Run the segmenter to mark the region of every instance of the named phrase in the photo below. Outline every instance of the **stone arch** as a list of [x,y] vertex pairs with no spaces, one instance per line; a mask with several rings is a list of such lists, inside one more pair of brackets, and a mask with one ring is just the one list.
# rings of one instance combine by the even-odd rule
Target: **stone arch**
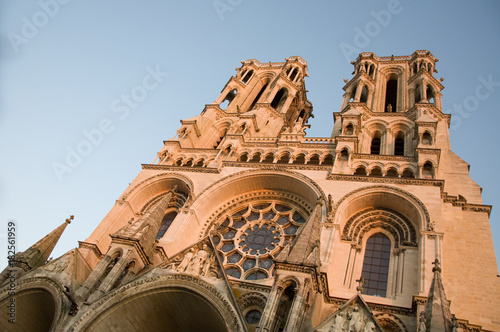
[[368,234],[371,230],[376,228],[383,229],[390,233],[395,241],[395,247],[406,246],[417,247],[417,232],[412,222],[402,214],[393,210],[385,208],[367,208],[353,215],[345,224],[342,231],[342,240],[348,241],[352,241],[360,245],[363,240],[364,236]]
[[141,182],[128,191],[123,194],[121,198],[123,200],[127,200],[134,211],[139,211],[145,207],[151,200],[159,195],[168,191],[173,187],[177,186],[176,191],[188,195],[193,192],[194,186],[191,180],[182,174],[176,173],[162,173],[149,178]]
[[271,190],[275,191],[288,192],[301,198],[305,206],[312,211],[318,199],[322,198],[326,200],[326,195],[316,182],[305,176],[296,172],[285,170],[248,170],[233,174],[214,183],[197,196],[192,206],[192,208],[197,210],[198,215],[203,215],[208,216],[205,220],[202,231],[199,234],[204,234],[208,228],[221,211],[233,204],[234,198],[248,193],[264,190]]
[[[201,279],[187,275],[178,274],[160,275],[152,275],[151,274],[124,286],[112,292],[90,306],[89,310],[72,326],[72,331],[80,331],[109,330],[109,326],[117,326],[125,330],[131,326],[141,327],[143,332],[162,330],[166,323],[175,330],[205,330],[226,332],[235,331],[244,331],[238,312],[230,302],[227,297],[214,287]],[[151,317],[162,317],[157,320],[152,320]],[[166,311],[170,315],[165,315]]]
[[8,306],[11,298],[9,284],[3,287],[0,292],[0,313],[3,318],[0,323],[0,327],[4,327],[6,331],[29,331],[38,332],[53,331],[56,327],[60,325],[67,314],[65,309],[71,306],[69,299],[63,295],[64,291],[60,285],[51,279],[44,277],[37,277],[33,278],[27,278],[17,281],[15,289],[16,293],[15,297],[16,301],[15,324],[8,323]]
[[384,331],[399,332],[408,332],[408,330],[402,320],[396,316],[392,314],[388,313],[381,313],[374,315],[374,316],[384,330]]
[[429,213],[422,201],[412,194],[399,188],[385,185],[374,185],[357,189],[349,193],[340,199],[336,204],[334,208],[334,214],[333,218],[334,222],[340,224],[342,228],[350,218],[360,211],[368,207],[389,209],[404,216],[414,224],[416,231],[422,230],[426,230],[430,222],[430,218]]

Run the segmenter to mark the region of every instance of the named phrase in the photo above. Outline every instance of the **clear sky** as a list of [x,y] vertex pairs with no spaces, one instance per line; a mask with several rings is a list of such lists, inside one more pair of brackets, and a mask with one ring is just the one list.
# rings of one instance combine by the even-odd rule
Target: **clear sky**
[[[282,60],[298,54],[308,62],[310,76],[306,80],[309,100],[313,103],[315,118],[310,120],[309,136],[329,136],[333,126],[332,112],[341,110],[343,78],[350,78],[353,68],[350,63],[360,51],[371,51],[380,56],[412,54],[415,50],[428,49],[439,59],[436,78],[444,77],[443,110],[452,114],[451,142],[453,151],[470,164],[470,176],[483,188],[483,203],[494,205],[490,221],[498,259],[500,255],[500,180],[495,168],[498,163],[500,84],[500,1],[302,1],[222,0],[194,1],[70,0],[12,1],[0,0],[0,257],[7,256],[7,220],[15,220],[18,225],[18,250],[24,250],[59,225],[71,214],[76,215],[52,255],[57,257],[78,245],[77,241],[86,239],[141,169],[141,163],[151,163],[162,146],[162,141],[173,137],[180,125],[179,121],[199,114],[205,105],[213,102],[242,60],[255,58],[262,62]],[[138,102],[126,106],[122,96],[145,91]],[[86,154],[80,159],[68,156],[78,149]],[[68,165],[67,158],[72,166],[54,172],[54,165]],[[98,127],[103,136],[94,135],[91,144],[88,138]],[[156,80],[142,81],[153,72]]]

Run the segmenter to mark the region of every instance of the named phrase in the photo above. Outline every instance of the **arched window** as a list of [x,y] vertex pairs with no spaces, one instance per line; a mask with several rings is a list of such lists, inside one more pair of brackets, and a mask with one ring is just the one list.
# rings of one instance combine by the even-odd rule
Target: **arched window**
[[404,156],[404,136],[403,132],[399,132],[397,135],[395,140],[394,155],[399,156]]
[[426,162],[423,167],[422,172],[422,177],[425,179],[433,179],[433,166],[430,162]]
[[348,161],[349,155],[348,151],[347,149],[343,149],[340,154],[339,159],[341,161]]
[[370,149],[370,154],[374,154],[378,155],[380,154],[381,140],[381,136],[380,132],[376,132],[373,138],[372,139]]
[[163,217],[163,218],[158,232],[156,236],[156,240],[158,240],[162,238],[172,223],[175,218],[177,214],[177,212],[176,211],[172,211],[168,213]]
[[282,105],[282,104],[286,99],[288,93],[286,88],[281,88],[276,94],[274,98],[271,103],[271,107],[272,107],[275,109]]
[[260,162],[261,154],[262,153],[258,152],[257,153],[253,155],[252,160],[251,158],[250,162]]
[[431,134],[427,131],[423,133],[422,140],[422,144],[427,145],[431,145],[432,143],[432,138]]
[[362,293],[364,294],[382,297],[385,297],[387,293],[387,287],[389,267],[391,248],[391,242],[387,236],[382,233],[376,233],[369,238],[366,243],[362,272],[365,282]]
[[253,70],[249,70],[245,75],[242,80],[242,82],[246,84],[251,77],[253,73]]
[[353,135],[354,133],[354,128],[352,124],[351,123],[349,124],[345,127],[345,131],[344,134],[347,135]]

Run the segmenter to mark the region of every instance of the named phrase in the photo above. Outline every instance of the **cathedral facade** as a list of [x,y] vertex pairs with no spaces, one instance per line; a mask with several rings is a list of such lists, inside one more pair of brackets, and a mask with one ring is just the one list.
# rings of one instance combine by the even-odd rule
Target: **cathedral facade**
[[437,60],[429,51],[419,50],[408,56],[380,57],[372,53],[361,53],[354,63],[353,78],[345,80],[343,104],[335,114],[332,134],[328,137],[307,137],[308,119],[313,116],[313,105],[307,98],[305,83],[309,67],[301,57],[291,57],[282,62],[243,61],[235,76],[231,77],[214,103],[206,105],[199,116],[184,120],[175,137],[166,141],[153,163],[146,164],[91,235],[61,257],[48,262],[47,258],[72,218],[25,251],[12,258],[0,277],[1,326],[8,331],[203,331],[219,332],[386,331],[500,331],[500,284],[489,224],[490,206],[482,204],[481,189],[469,176],[468,164],[451,151],[449,137],[450,115],[441,113],[442,80],[434,77]]

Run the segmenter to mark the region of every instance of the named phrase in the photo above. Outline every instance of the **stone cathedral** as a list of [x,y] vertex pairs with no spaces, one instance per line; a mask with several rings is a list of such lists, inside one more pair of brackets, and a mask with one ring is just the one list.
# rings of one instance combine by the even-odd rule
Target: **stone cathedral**
[[[307,137],[308,119],[313,117],[313,105],[308,99],[305,84],[309,65],[300,57],[291,57],[282,62],[244,61],[224,87],[219,97],[198,115],[183,121],[174,138],[165,141],[153,163],[145,165],[95,230],[75,248],[60,257],[49,261],[49,255],[72,217],[24,252],[16,253],[0,276],[1,329],[9,331],[108,331],[313,332],[347,331],[351,332],[500,331],[500,284],[489,223],[490,206],[482,204],[481,189],[469,176],[469,165],[450,150],[449,134],[450,115],[441,113],[442,79],[435,78],[437,59],[427,50],[419,50],[408,56],[381,56],[362,52],[354,63],[353,77],[345,81],[343,101],[339,111],[333,113],[333,129],[330,137]],[[15,323],[8,321],[14,311]]]

